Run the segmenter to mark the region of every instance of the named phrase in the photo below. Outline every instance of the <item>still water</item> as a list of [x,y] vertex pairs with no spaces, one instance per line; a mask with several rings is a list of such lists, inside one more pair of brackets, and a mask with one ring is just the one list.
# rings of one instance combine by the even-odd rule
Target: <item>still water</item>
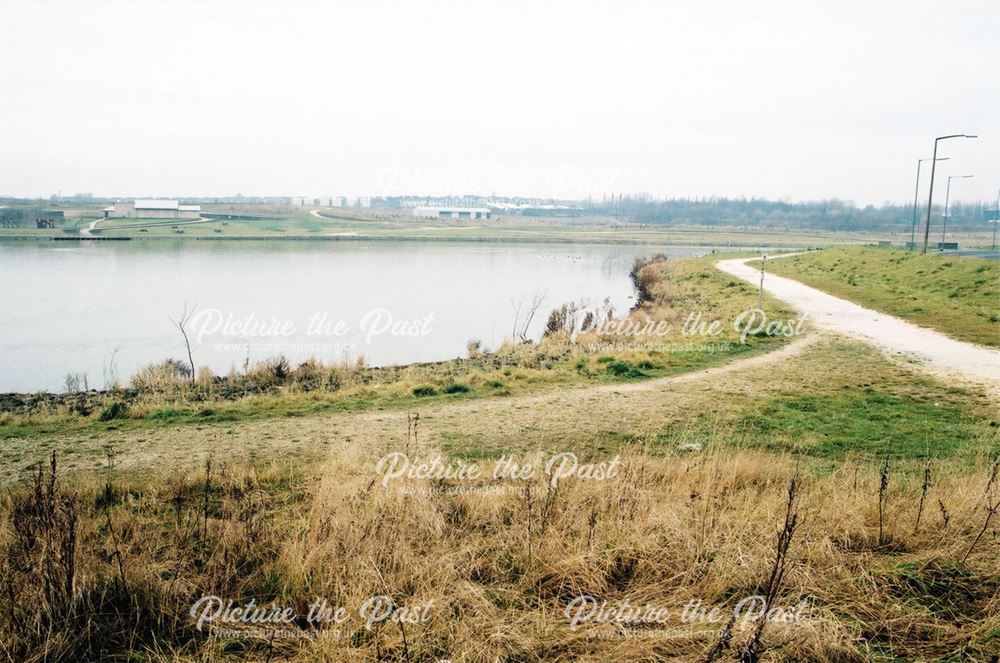
[[0,243],[0,391],[62,391],[67,373],[85,373],[90,388],[103,388],[115,375],[123,385],[142,366],[168,358],[186,358],[183,339],[172,323],[186,307],[196,313],[189,326],[195,363],[221,374],[282,353],[293,362],[312,357],[331,362],[363,357],[369,365],[404,364],[465,356],[468,339],[479,338],[487,348],[495,348],[512,335],[516,304],[539,294],[544,297],[527,335],[539,338],[550,310],[572,300],[597,304],[608,297],[617,312],[624,313],[634,302],[629,272],[635,257],[661,251],[675,257],[706,254],[710,247],[679,247],[475,244],[470,243],[253,241],[213,242],[134,241],[130,242],[72,242]]

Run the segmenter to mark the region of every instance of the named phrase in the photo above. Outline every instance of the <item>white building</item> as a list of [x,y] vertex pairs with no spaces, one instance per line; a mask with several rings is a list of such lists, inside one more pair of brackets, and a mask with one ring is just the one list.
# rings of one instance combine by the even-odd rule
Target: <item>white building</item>
[[113,217],[118,218],[156,218],[179,219],[196,219],[201,217],[201,207],[197,205],[184,205],[175,200],[149,199],[130,202],[117,202],[112,206],[103,210],[105,218]]
[[489,219],[491,215],[489,208],[455,207],[415,207],[412,212],[414,216],[425,218],[454,219]]

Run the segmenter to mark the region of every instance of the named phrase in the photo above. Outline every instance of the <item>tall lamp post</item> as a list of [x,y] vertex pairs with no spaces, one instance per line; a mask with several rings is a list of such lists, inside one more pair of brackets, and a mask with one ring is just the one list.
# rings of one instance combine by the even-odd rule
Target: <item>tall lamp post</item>
[[946,202],[943,220],[942,245],[945,241],[945,237],[949,213],[950,190],[951,180],[955,179],[970,178],[975,177],[972,175],[966,175],[956,176],[948,176],[948,180],[946,190]]
[[929,234],[933,194],[934,181],[936,166],[938,141],[956,138],[977,138],[977,135],[955,134],[952,135],[941,136],[935,138],[933,155],[932,160],[932,168],[928,202],[923,246],[922,253],[926,253],[929,240]]
[[[919,183],[922,163],[931,160],[930,158],[925,158],[923,159],[918,159],[918,165],[916,178],[914,202],[912,212],[911,235],[910,250],[916,250],[915,237],[915,230],[917,223],[917,212],[919,189]],[[948,160],[950,157],[944,157],[936,159],[939,161]]]

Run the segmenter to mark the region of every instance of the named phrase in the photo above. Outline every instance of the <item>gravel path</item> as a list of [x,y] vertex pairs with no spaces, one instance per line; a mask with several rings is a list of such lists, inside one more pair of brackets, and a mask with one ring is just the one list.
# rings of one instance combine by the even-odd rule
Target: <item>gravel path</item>
[[[1000,384],[1000,351],[953,339],[938,332],[924,328],[887,314],[871,310],[790,279],[766,273],[764,287],[766,292],[792,305],[807,316],[815,327],[866,341],[892,355],[900,355],[940,374],[957,376],[994,387]],[[759,284],[760,273],[758,268],[746,264],[747,259],[730,259],[717,262],[716,267],[722,271],[755,285]]]

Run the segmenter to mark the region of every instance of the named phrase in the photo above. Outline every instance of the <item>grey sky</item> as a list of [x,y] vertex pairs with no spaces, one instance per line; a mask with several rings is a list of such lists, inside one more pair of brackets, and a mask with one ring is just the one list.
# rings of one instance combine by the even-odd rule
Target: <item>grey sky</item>
[[577,197],[615,192],[647,192],[657,196],[761,196],[794,200],[839,197],[865,203],[911,199],[916,158],[930,156],[933,135],[956,132],[979,133],[980,140],[945,143],[943,174],[976,174],[954,185],[955,199],[994,199],[1000,180],[1000,5],[996,0],[845,2],[514,2],[14,2],[0,0],[0,21],[5,27],[0,60],[0,195],[43,195],[89,191],[99,195],[367,195],[467,193]]

